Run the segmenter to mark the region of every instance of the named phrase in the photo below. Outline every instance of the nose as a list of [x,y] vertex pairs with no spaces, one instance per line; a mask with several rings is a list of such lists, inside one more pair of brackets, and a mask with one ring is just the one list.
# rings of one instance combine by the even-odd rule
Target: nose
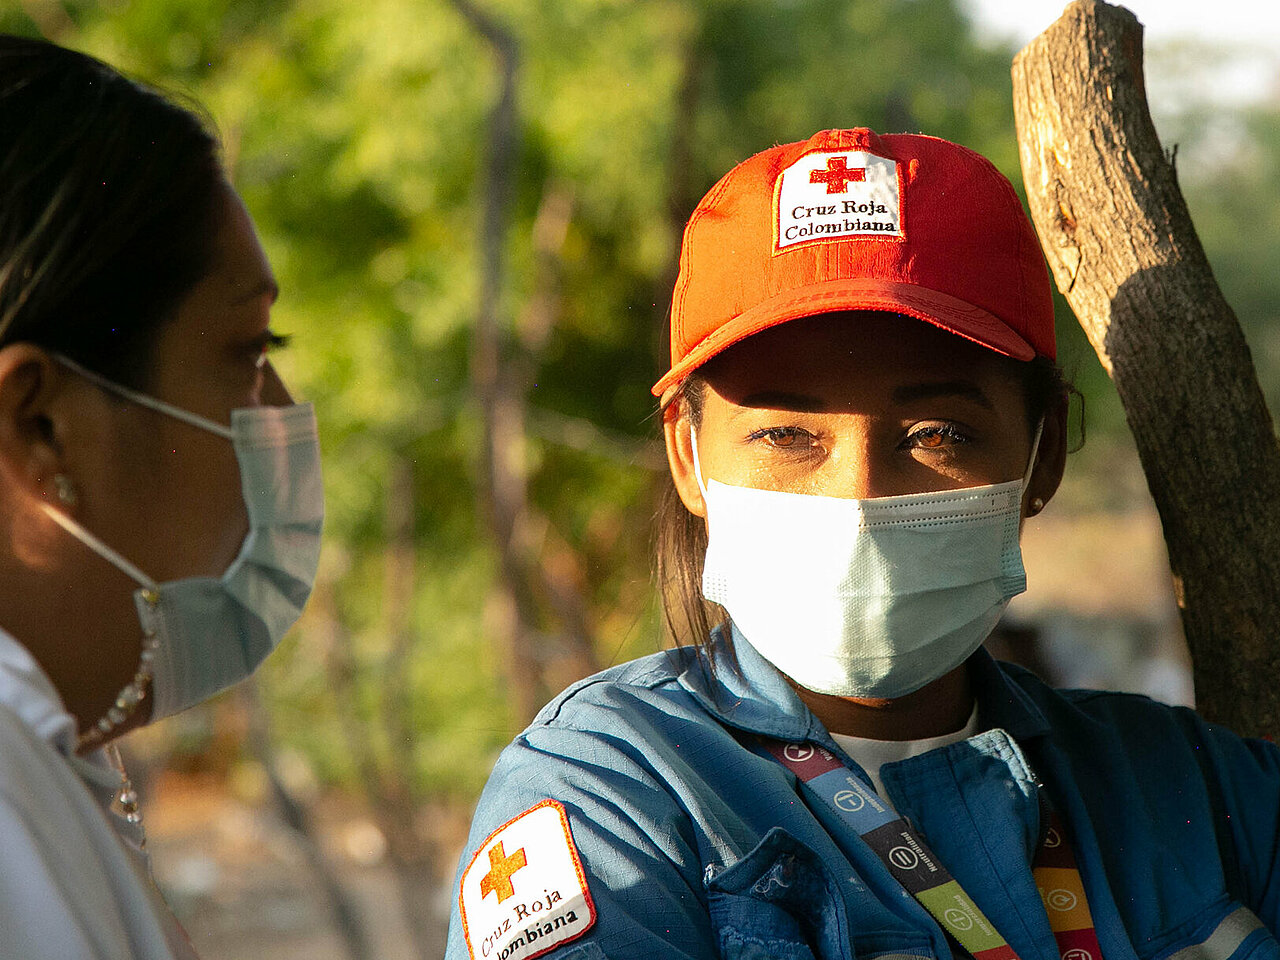
[[883,453],[877,451],[869,431],[861,424],[855,424],[851,430],[847,425],[841,441],[834,444],[822,468],[814,478],[814,493],[848,499],[869,499],[909,492],[902,489],[902,477],[890,465],[883,462]]
[[263,382],[260,394],[260,400],[263,405],[276,406],[285,406],[292,405],[294,401],[288,389],[271,363],[267,361],[263,367]]

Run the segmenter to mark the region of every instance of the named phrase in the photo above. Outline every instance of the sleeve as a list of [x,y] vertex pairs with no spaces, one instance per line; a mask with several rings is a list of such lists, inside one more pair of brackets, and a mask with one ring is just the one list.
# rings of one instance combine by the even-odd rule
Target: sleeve
[[1256,914],[1273,934],[1280,934],[1280,751],[1273,742],[1240,737],[1189,712],[1183,714],[1196,726],[1193,737],[1212,800],[1224,870],[1229,890]]
[[637,745],[642,738],[572,728],[558,723],[533,727],[503,752],[480,799],[455,882],[446,956],[451,960],[516,960],[543,955],[559,960],[598,958],[702,958],[715,955],[694,825],[653,764]]

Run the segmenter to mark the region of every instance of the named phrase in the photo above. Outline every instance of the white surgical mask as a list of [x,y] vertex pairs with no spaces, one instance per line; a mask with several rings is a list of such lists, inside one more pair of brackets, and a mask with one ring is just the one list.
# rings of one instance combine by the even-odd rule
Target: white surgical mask
[[725,607],[741,635],[766,659],[801,686],[819,693],[862,698],[897,698],[912,693],[963,663],[989,635],[1012,597],[1026,589],[1019,544],[1022,496],[1036,458],[1042,425],[1037,430],[1023,480],[954,490],[859,500],[746,488],[702,479],[694,433],[694,466],[706,505],[709,537],[702,584],[704,597]]
[[134,596],[144,634],[155,637],[152,720],[172,715],[251,675],[298,618],[313,585],[318,563],[323,515],[323,496],[316,422],[311,404],[233,409],[230,428],[112,382],[60,355],[60,363],[110,392],[230,440],[236,454],[250,529],[236,557],[221,577],[200,576],[159,583],[64,513],[45,503],[45,511],[65,529],[140,585]]

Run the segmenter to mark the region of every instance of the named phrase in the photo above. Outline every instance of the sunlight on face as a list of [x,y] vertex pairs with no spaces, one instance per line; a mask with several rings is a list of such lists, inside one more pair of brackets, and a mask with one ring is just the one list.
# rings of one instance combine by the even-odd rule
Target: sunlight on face
[[920,321],[888,313],[837,313],[789,322],[748,338],[706,364],[703,416],[697,435],[703,479],[765,489],[851,498],[871,498],[999,483],[1022,477],[1031,451],[1025,398],[1016,362]]

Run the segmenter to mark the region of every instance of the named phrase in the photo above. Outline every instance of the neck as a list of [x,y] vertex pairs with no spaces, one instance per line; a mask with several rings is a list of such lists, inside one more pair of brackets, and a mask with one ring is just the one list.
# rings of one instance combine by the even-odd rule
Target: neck
[[[10,537],[11,548],[0,556],[0,625],[30,652],[59,694],[66,708],[75,718],[82,733],[106,713],[138,667],[142,637],[133,599],[136,584],[75,541],[58,541],[56,550],[42,551],[18,537]],[[140,723],[149,711],[149,698],[132,720],[113,732],[113,736]]]
[[897,741],[925,739],[952,733],[964,727],[972,711],[974,702],[967,664],[963,664],[941,678],[906,696],[894,699],[872,699],[843,697],[818,693],[799,686],[788,679],[800,698],[831,733],[878,740]]

